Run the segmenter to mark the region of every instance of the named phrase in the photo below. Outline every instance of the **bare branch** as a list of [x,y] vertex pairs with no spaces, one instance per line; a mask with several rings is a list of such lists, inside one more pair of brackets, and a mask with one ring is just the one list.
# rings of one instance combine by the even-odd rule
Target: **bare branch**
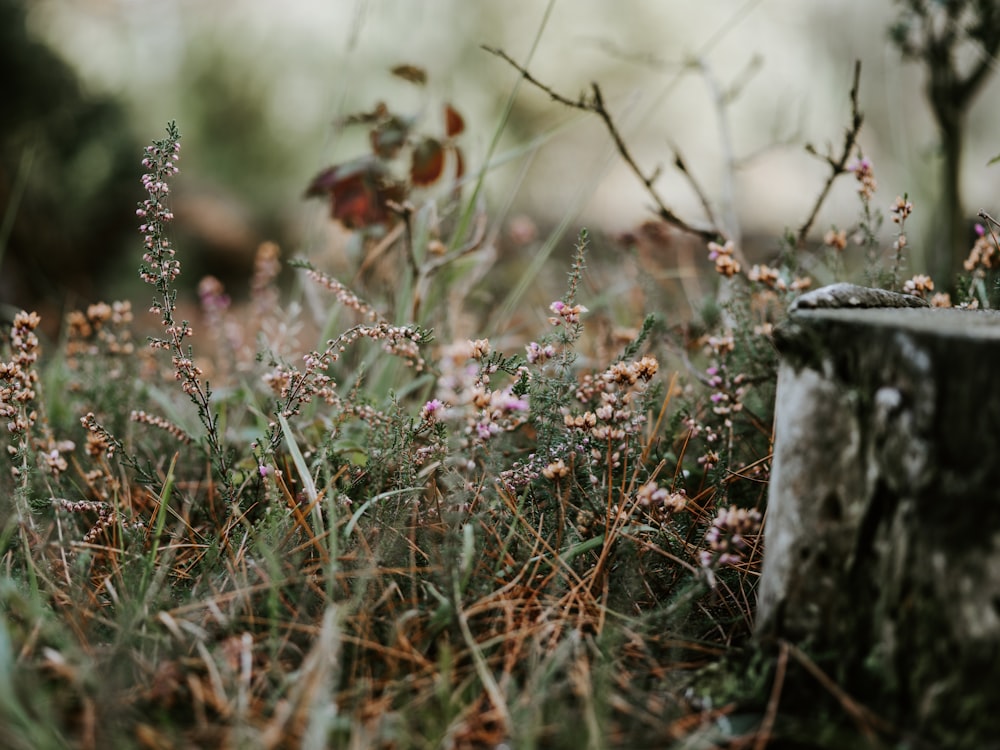
[[485,45],[481,45],[484,50],[502,59],[517,70],[525,80],[549,95],[551,99],[568,107],[588,111],[593,111],[591,106],[582,98],[574,101],[556,92],[548,86],[531,75],[528,71],[502,50]]
[[831,173],[808,217],[797,233],[796,247],[802,247],[808,234],[814,223],[818,214],[830,191],[835,180],[841,175],[847,172],[847,163],[856,145],[863,121],[863,115],[860,110],[858,102],[858,94],[860,81],[861,63],[859,59],[855,64],[853,83],[850,93],[851,111],[851,125],[845,132],[843,148],[838,158],[829,154],[825,157],[821,156],[811,144],[806,146],[807,152],[824,159],[831,168]]
[[702,187],[688,167],[678,147],[672,146],[674,153],[674,165],[686,179],[698,198],[710,222],[715,226],[719,225],[714,213],[711,203]]
[[523,67],[501,50],[483,45],[484,50],[501,58],[518,71],[524,79],[544,92],[553,100],[568,107],[595,114],[602,120],[621,157],[643,185],[655,204],[657,215],[668,224],[680,230],[707,240],[727,239],[725,235],[716,225],[706,228],[694,226],[683,219],[668,207],[654,187],[654,183],[659,174],[658,170],[647,176],[638,165],[624,141],[611,115],[606,108],[599,85],[592,82],[590,98],[581,97],[575,101],[560,94],[534,77]]

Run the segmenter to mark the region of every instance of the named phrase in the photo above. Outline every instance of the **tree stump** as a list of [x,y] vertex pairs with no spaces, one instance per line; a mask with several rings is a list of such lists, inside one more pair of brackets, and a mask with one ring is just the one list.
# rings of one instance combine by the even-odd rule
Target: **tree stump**
[[775,337],[781,357],[778,379],[774,450],[756,628],[758,639],[782,638],[801,645],[818,658],[845,689],[898,726],[942,748],[1000,748],[1000,314],[964,310],[826,308],[794,309]]

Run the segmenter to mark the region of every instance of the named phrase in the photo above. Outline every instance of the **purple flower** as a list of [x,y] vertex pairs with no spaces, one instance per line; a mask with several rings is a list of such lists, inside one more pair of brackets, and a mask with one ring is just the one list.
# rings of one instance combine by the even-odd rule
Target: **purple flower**
[[436,418],[437,413],[442,409],[444,405],[443,402],[436,398],[430,400],[425,403],[421,411],[421,417],[425,420],[429,421]]
[[855,161],[847,167],[848,171],[864,173],[872,169],[872,162],[867,158],[863,158]]
[[517,397],[510,395],[503,400],[502,407],[505,411],[528,411],[528,403],[526,399]]

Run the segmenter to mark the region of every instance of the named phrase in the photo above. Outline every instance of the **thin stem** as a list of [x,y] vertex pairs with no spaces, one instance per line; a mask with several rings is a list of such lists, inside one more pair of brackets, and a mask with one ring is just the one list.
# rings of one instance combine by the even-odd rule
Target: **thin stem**
[[797,232],[795,247],[800,248],[804,246],[806,238],[828,196],[833,184],[838,177],[848,172],[847,164],[855,148],[864,119],[859,107],[858,96],[860,81],[861,63],[859,59],[855,64],[852,88],[849,95],[851,106],[851,125],[845,130],[843,146],[840,155],[836,157],[829,154],[821,156],[811,144],[806,144],[806,151],[824,160],[831,167],[831,172],[806,220]]
[[595,114],[602,120],[617,149],[619,154],[629,168],[641,182],[656,205],[656,214],[667,223],[682,231],[707,240],[727,239],[723,231],[714,225],[707,228],[697,227],[683,219],[667,206],[653,185],[659,176],[658,170],[648,175],[640,168],[627,146],[604,102],[601,90],[597,83],[591,83],[591,97],[574,100],[559,93],[540,81],[503,51],[484,45],[483,49],[504,60],[518,71],[524,79],[550,96],[553,100],[570,108]]

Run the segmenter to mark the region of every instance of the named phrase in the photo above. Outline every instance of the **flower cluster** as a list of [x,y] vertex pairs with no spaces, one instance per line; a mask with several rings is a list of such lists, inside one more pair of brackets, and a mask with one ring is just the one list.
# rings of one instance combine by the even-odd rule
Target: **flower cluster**
[[747,388],[744,375],[740,373],[730,378],[727,368],[724,365],[720,367],[712,365],[706,371],[709,386],[713,389],[710,399],[713,413],[724,417],[724,423],[727,427],[731,426],[731,415],[742,410]]
[[733,352],[735,348],[735,340],[732,332],[728,331],[721,335],[711,335],[707,340],[707,345],[712,354],[717,357],[726,355]]
[[902,225],[911,214],[913,209],[913,204],[908,200],[908,196],[898,196],[890,210],[891,218],[894,223]]
[[436,403],[433,412],[434,419],[445,418],[461,423],[464,436],[473,443],[482,443],[499,434],[516,429],[527,419],[529,411],[529,397],[519,391],[519,384],[530,375],[523,366],[516,370],[514,381],[501,388],[495,387],[491,380],[501,367],[496,358],[491,356],[492,347],[488,338],[454,343],[443,348],[439,362],[441,370],[435,399],[428,403],[424,408]]
[[471,401],[471,391],[478,381],[479,369],[473,360],[473,342],[466,340],[443,345],[438,349],[436,359],[440,371],[437,381],[437,398],[444,403],[453,404],[463,404]]
[[486,381],[473,389],[471,402],[476,409],[476,415],[466,430],[478,441],[485,441],[499,433],[513,430],[522,424],[527,417],[529,406],[527,396],[515,394],[514,384],[499,390],[492,390]]
[[902,291],[907,294],[909,294],[923,298],[927,298],[928,294],[934,291],[934,283],[930,276],[923,274],[919,274],[914,276],[903,284]]
[[[544,367],[559,351],[554,344],[531,342],[526,347],[528,367],[490,353],[489,340],[479,340],[448,348],[450,354],[442,358],[442,372],[439,382],[438,399],[451,405],[448,416],[465,420],[465,432],[472,444],[481,443],[523,424],[529,417],[529,403],[549,404],[550,394],[570,388],[583,410],[576,411],[561,402],[551,404],[557,419],[550,421],[543,406],[539,407],[537,430],[546,434],[537,452],[517,460],[498,477],[500,485],[512,490],[529,484],[540,478],[558,482],[579,467],[590,473],[590,482],[598,483],[600,468],[619,466],[632,438],[646,421],[645,406],[639,398],[659,369],[658,361],[650,356],[615,362],[601,373],[584,373],[574,385],[571,379],[556,386],[551,378],[558,380],[567,375],[561,368],[546,375],[534,369]],[[558,324],[575,325],[584,309],[580,306],[556,303],[550,308],[560,316]],[[504,389],[491,386],[492,375],[501,369],[514,379]],[[478,367],[464,365],[471,358],[480,361]]]
[[381,316],[371,305],[361,299],[351,290],[338,280],[312,267],[306,267],[306,273],[307,277],[332,292],[339,303],[345,307],[354,311],[364,318],[371,322],[379,320]]
[[437,422],[446,405],[440,400],[435,398],[426,402],[422,408],[420,414],[420,418],[423,422],[430,423]]
[[109,305],[103,302],[91,305],[84,311],[77,310],[69,313],[66,318],[67,328],[66,355],[71,368],[78,366],[78,356],[88,356],[109,355],[113,357],[127,357],[135,353],[135,349],[130,328],[133,318],[131,303],[127,301],[115,301]]
[[647,512],[657,520],[663,520],[675,513],[684,509],[687,505],[688,499],[685,490],[672,491],[659,487],[655,481],[651,481],[642,485],[636,492],[636,497],[639,507]]
[[[632,362],[618,361],[597,376],[585,375],[576,391],[577,401],[594,407],[580,414],[564,413],[564,426],[571,430],[583,431],[603,446],[611,442],[620,442],[637,433],[646,419],[645,414],[637,412],[632,408],[641,390],[636,390],[632,387],[640,384],[644,387],[658,371],[659,363],[651,355]],[[599,460],[605,456],[596,446],[593,450],[595,459]]]
[[566,458],[575,455],[584,455],[588,453],[590,446],[589,438],[584,437],[578,441],[570,443],[562,443],[552,446],[546,451],[538,453],[531,453],[524,459],[515,460],[508,469],[501,471],[498,478],[498,484],[513,492],[543,477],[551,481],[557,481],[570,473],[571,465],[566,463]]
[[[197,290],[205,328],[218,339],[228,328],[235,328],[227,325],[227,313],[231,307],[232,301],[223,284],[217,277],[208,274],[199,281]],[[217,358],[223,360],[222,365],[226,366],[233,357],[231,348],[227,356]],[[228,344],[233,342],[224,342]]]
[[556,355],[555,347],[551,344],[542,345],[532,340],[528,345],[525,346],[526,352],[526,358],[529,364],[543,364]]
[[148,195],[136,210],[136,215],[143,220],[140,230],[144,237],[145,252],[143,256],[144,265],[140,271],[140,277],[166,296],[162,302],[154,303],[153,312],[160,315],[173,311],[173,300],[168,293],[169,286],[180,274],[180,263],[174,259],[175,253],[166,235],[166,225],[175,218],[165,202],[170,191],[167,180],[179,172],[175,162],[179,159],[180,135],[173,122],[168,127],[168,137],[146,148],[142,166],[148,170],[142,177],[142,184]]
[[429,340],[429,333],[416,326],[398,326],[392,324],[374,308],[365,302],[339,281],[313,268],[307,264],[297,263],[301,267],[305,267],[308,277],[334,293],[340,303],[366,319],[368,323],[355,326],[336,339],[329,341],[323,358],[334,362],[345,349],[363,337],[381,342],[384,350],[388,353],[401,358],[418,373],[425,371],[427,365],[420,352],[420,346]]
[[[355,325],[336,338],[328,340],[323,351],[312,351],[302,356],[302,368],[283,361],[272,352],[270,370],[262,375],[262,380],[277,398],[275,413],[286,418],[300,414],[302,406],[318,399],[335,408],[337,420],[353,416],[374,431],[389,429],[398,422],[393,414],[384,412],[350,395],[342,397],[337,391],[338,386],[330,370],[348,349],[362,338],[379,342],[385,352],[400,358],[418,374],[427,370],[427,363],[421,353],[421,347],[430,340],[429,333],[420,327],[393,325],[339,281],[298,260],[294,265],[305,269],[308,277],[333,293],[341,304],[359,314],[366,322]],[[266,290],[276,276],[277,246],[264,245],[259,252],[254,284]],[[433,399],[425,403],[420,415],[421,423],[412,430],[412,434],[438,434],[431,427],[444,417],[446,399]],[[252,447],[261,466],[281,440],[282,433],[275,421],[268,424],[267,440],[253,442]],[[432,454],[440,453],[439,440],[430,446],[419,448],[408,456],[409,467],[418,466]],[[291,328],[275,332],[274,338],[288,338]],[[370,446],[370,456],[376,458],[377,449]]]
[[[372,325],[357,325],[329,342],[323,352],[311,351],[302,357],[304,369],[278,362],[273,362],[270,370],[261,377],[278,399],[277,413],[287,418],[299,414],[302,406],[318,398],[345,414],[350,414],[365,422],[371,428],[382,427],[391,422],[390,418],[370,405],[355,402],[351,399],[342,399],[337,392],[337,384],[328,371],[350,345],[362,338],[369,338],[380,341],[387,352],[401,357],[419,373],[427,366],[418,349],[427,339],[427,333],[417,327],[393,326],[380,321]],[[273,450],[280,440],[281,433],[276,422],[271,422],[268,427],[267,451]],[[437,421],[444,402],[432,407],[423,416],[426,421]]]
[[836,251],[842,251],[846,249],[848,242],[847,234],[846,230],[839,230],[833,227],[824,234],[824,244]]
[[577,304],[571,305],[559,300],[550,304],[550,309],[555,315],[548,318],[548,322],[552,325],[557,326],[563,323],[574,325],[579,323],[581,315],[590,311],[585,306]]
[[649,355],[632,361],[618,361],[599,373],[585,373],[579,378],[574,397],[585,409],[579,413],[562,406],[562,439],[551,446],[546,454],[529,456],[528,461],[517,464],[501,475],[502,481],[513,486],[526,484],[539,475],[549,478],[560,478],[568,471],[566,457],[577,457],[582,459],[578,465],[588,471],[590,484],[596,485],[603,481],[600,474],[621,467],[626,453],[634,447],[634,440],[647,420],[646,409],[642,398],[659,367],[657,360]]
[[122,447],[120,441],[111,434],[98,420],[94,412],[89,412],[80,419],[81,425],[88,431],[87,444],[88,454],[96,458],[102,454],[111,459]]
[[149,414],[142,410],[133,410],[130,415],[130,420],[137,423],[146,424],[155,427],[164,431],[171,435],[179,441],[185,444],[190,444],[192,440],[181,428],[162,417]]
[[708,242],[709,260],[714,261],[716,272],[727,277],[731,277],[740,272],[741,268],[740,263],[734,257],[735,246],[732,240],[727,240],[724,245],[714,242]]
[[[200,400],[203,395],[200,384],[200,380],[203,374],[202,369],[196,365],[190,356],[175,355],[172,358],[175,379],[181,382],[181,387],[184,393]],[[179,336],[188,335],[183,331],[189,331],[188,327],[182,327]],[[204,398],[205,404],[208,398]]]
[[755,264],[747,273],[748,281],[759,283],[768,288],[778,292],[784,292],[788,291],[801,292],[810,287],[813,281],[807,277],[794,277],[790,283],[786,282],[780,270],[763,264]]
[[570,469],[562,458],[558,459],[548,464],[541,472],[546,479],[553,480],[558,480],[563,478],[569,474]]
[[0,361],[0,419],[6,420],[6,429],[13,439],[8,449],[14,456],[23,448],[29,431],[39,417],[35,407],[39,377],[36,366],[39,354],[39,343],[35,330],[41,321],[36,312],[20,311],[15,317],[11,330],[10,339],[11,359],[6,362]]
[[[715,469],[725,456],[733,460],[735,418],[744,411],[744,403],[751,390],[751,379],[736,362],[732,356],[736,350],[736,338],[733,332],[726,330],[704,339],[704,350],[708,363],[699,380],[710,389],[708,403],[704,409],[699,405],[682,421],[687,429],[686,445],[698,449],[697,464],[706,473]],[[773,327],[769,322],[755,327],[757,335],[768,335]]]
[[361,338],[367,338],[380,342],[385,352],[400,358],[417,373],[427,370],[427,365],[420,351],[420,346],[428,341],[430,334],[416,326],[397,326],[381,321],[371,325],[357,326],[333,341],[329,342],[327,351],[331,353],[342,352],[349,346]]
[[720,460],[720,454],[718,450],[721,442],[719,433],[711,424],[703,423],[691,415],[682,421],[687,431],[687,438],[689,442],[700,438],[704,445],[701,453],[697,458],[697,462],[706,472],[714,469]]
[[[36,312],[19,311],[15,316],[10,333],[10,361],[0,361],[0,420],[4,420],[7,433],[11,437],[6,450],[14,461],[11,471],[15,478],[27,479],[23,472],[27,465],[30,432],[39,420],[38,406],[39,400],[39,376],[37,365],[40,350],[38,338],[34,331],[42,321]],[[46,438],[35,440],[40,465],[45,472],[56,477],[68,468],[67,463],[61,454],[76,447],[70,442],[56,442],[45,428]]]
[[[98,459],[105,455],[112,456],[115,449],[114,443],[109,439],[110,435],[106,431],[98,429],[91,429],[92,426],[96,427],[96,417],[92,420],[87,420],[81,419],[81,424],[88,430],[86,438],[86,444],[85,448],[86,452],[91,458]],[[89,413],[90,418],[95,416],[91,413]]]
[[336,383],[325,371],[336,357],[333,353],[311,352],[303,356],[304,371],[292,366],[279,363],[274,365],[271,370],[263,375],[263,380],[282,403],[281,412],[286,418],[298,414],[303,404],[311,403],[314,398],[319,398],[330,405],[338,404],[339,400],[336,391]]
[[903,262],[903,252],[909,242],[905,230],[905,222],[912,212],[914,206],[908,199],[908,195],[898,196],[890,210],[892,221],[898,225],[898,232],[893,244],[894,257],[893,262],[893,288],[898,287],[899,281],[899,271]]
[[211,406],[211,390],[202,380],[203,371],[193,360],[190,346],[184,346],[184,340],[194,335],[188,321],[175,322],[173,315],[176,309],[176,291],[172,286],[180,272],[180,265],[166,233],[166,226],[174,218],[166,203],[169,192],[168,180],[178,173],[176,163],[179,159],[180,133],[172,121],[167,128],[167,137],[146,148],[142,165],[148,170],[141,179],[148,196],[135,213],[145,221],[139,228],[144,238],[144,263],[139,273],[141,279],[155,288],[157,292],[149,311],[161,318],[165,338],[151,337],[148,342],[152,349],[170,351],[175,380],[181,381],[181,387],[198,409],[199,418],[207,431],[206,438],[227,493],[235,491],[230,484],[228,461],[218,429],[218,422]]
[[963,264],[966,271],[974,271],[988,269],[1000,265],[1000,255],[995,242],[991,242],[991,240],[982,224],[975,224],[977,239],[968,257]]
[[763,284],[769,288],[784,291],[787,287],[785,282],[782,278],[778,269],[762,264],[756,264],[747,272],[747,278],[751,281]]
[[699,553],[700,561],[703,567],[726,566],[736,565],[741,561],[749,545],[746,538],[759,532],[761,520],[761,513],[755,509],[745,509],[732,506],[727,509],[720,509],[705,536],[707,547]]
[[877,189],[877,181],[874,174],[872,162],[866,158],[861,158],[848,167],[849,171],[853,172],[858,184],[858,192],[866,202],[872,200]]
[[89,530],[83,538],[83,544],[95,544],[100,542],[102,535],[106,533],[113,534],[116,528],[120,525],[127,530],[142,533],[145,529],[145,525],[142,521],[126,522],[121,518],[121,514],[113,507],[105,502],[95,501],[71,501],[60,498],[53,498],[52,502],[55,507],[72,514],[77,514],[91,513],[96,515],[96,519]]
[[491,346],[488,339],[478,339],[473,341],[469,341],[469,356],[470,358],[478,361],[487,358],[491,352]]
[[44,471],[55,479],[68,469],[68,463],[62,454],[72,452],[75,448],[75,443],[69,440],[57,441],[50,438],[45,444],[41,446],[40,456],[42,460],[41,464]]

